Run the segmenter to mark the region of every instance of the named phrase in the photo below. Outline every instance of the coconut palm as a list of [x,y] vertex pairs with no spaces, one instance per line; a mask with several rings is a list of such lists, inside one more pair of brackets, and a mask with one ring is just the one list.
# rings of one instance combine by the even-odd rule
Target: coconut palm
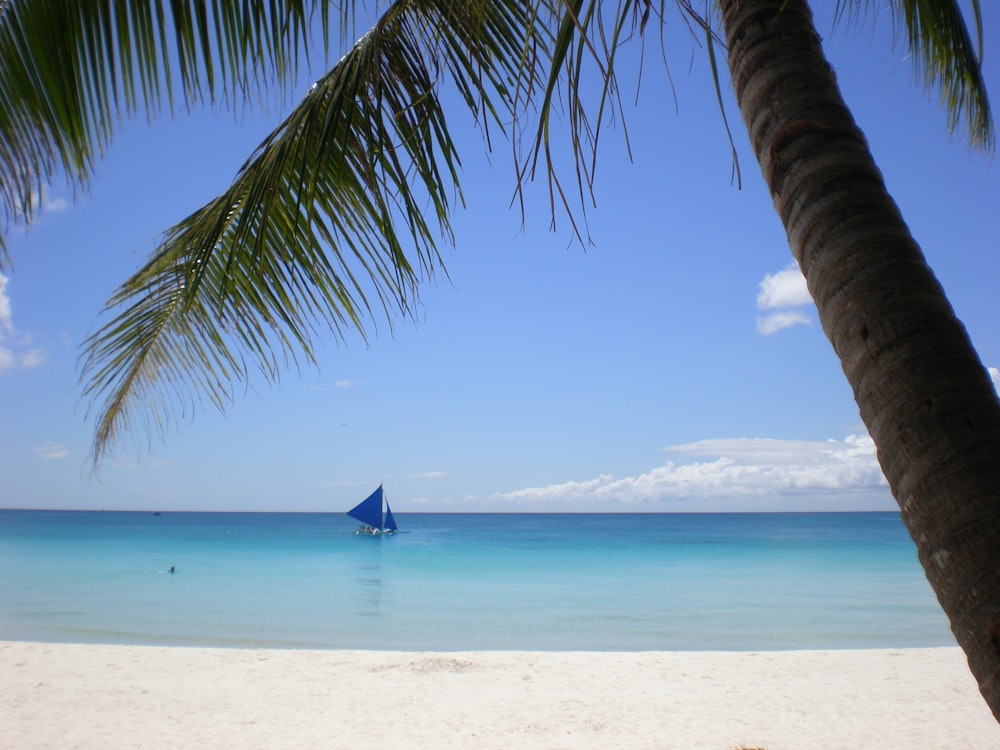
[[[805,4],[773,2],[721,2],[733,85],[750,139],[795,256],[815,301],[823,328],[838,354],[865,423],[877,447],[878,459],[917,546],[920,560],[994,715],[1000,719],[1000,471],[1000,406],[988,375],[888,192],[861,133],[841,97]],[[943,27],[922,42],[927,65],[946,50],[972,54],[968,39],[957,26],[946,42]],[[968,111],[974,137],[988,139],[987,108],[973,105]],[[942,8],[933,8],[943,15],[910,21],[914,34],[944,17]],[[971,106],[960,88],[946,92],[953,105]],[[969,60],[966,74],[979,86],[977,67]]]
[[[93,458],[98,462],[122,435],[164,428],[172,414],[200,396],[223,408],[254,369],[271,378],[300,358],[311,360],[315,335],[368,329],[374,317],[407,315],[422,280],[443,271],[437,242],[450,240],[450,214],[461,198],[457,154],[440,93],[449,82],[490,140],[501,133],[513,144],[519,180],[546,179],[553,208],[577,217],[593,185],[593,156],[607,112],[617,108],[616,57],[623,44],[663,17],[664,3],[586,0],[396,0],[311,89],[283,123],[251,155],[226,192],[167,231],[149,261],[111,297],[104,324],[88,342],[83,363],[84,390],[98,412]],[[1000,418],[1000,406],[986,372],[891,198],[825,60],[806,0],[719,0],[711,16],[699,15],[687,0],[674,3],[716,65],[716,50],[726,49],[733,88],[757,158],[827,333],[841,361],[927,574],[993,713],[1000,719]],[[176,93],[188,105],[207,98],[238,102],[249,89],[293,80],[298,57],[328,40],[329,19],[324,2],[270,2],[142,2],[9,0],[0,6],[0,196],[6,221],[31,220],[39,191],[58,172],[82,187],[93,170],[95,154],[108,145],[118,111],[156,110]],[[976,50],[955,0],[896,0],[891,3],[923,74],[941,90],[947,112],[973,144],[992,151],[994,132]],[[552,152],[560,141],[569,144],[574,180],[561,181]],[[347,2],[340,26],[348,29],[355,4]],[[843,14],[865,6],[858,0],[838,5]],[[971,2],[975,30],[981,30],[979,3]],[[569,133],[554,133],[558,109]]]

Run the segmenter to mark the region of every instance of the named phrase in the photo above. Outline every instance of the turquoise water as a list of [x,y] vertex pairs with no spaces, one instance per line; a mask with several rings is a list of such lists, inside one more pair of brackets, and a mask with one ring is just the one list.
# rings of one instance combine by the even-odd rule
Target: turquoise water
[[402,533],[386,538],[356,537],[356,523],[341,514],[145,513],[33,511],[0,511],[0,639],[95,643],[412,650],[751,650],[906,647],[955,645],[946,622],[916,560],[916,552],[896,513],[797,514],[396,514]]

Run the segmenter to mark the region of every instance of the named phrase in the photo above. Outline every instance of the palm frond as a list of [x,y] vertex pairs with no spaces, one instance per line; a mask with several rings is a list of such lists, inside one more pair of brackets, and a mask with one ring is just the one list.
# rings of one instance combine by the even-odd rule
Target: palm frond
[[[314,360],[313,339],[322,330],[343,338],[353,329],[363,337],[379,312],[390,322],[413,311],[421,281],[443,271],[438,240],[452,241],[450,217],[454,202],[461,203],[460,163],[439,92],[447,78],[489,139],[493,127],[511,140],[517,171],[515,197],[523,202],[523,184],[545,170],[552,217],[564,209],[579,240],[587,239],[577,222],[591,200],[596,170],[595,154],[603,125],[621,112],[616,72],[618,50],[644,28],[652,9],[651,0],[619,0],[614,7],[599,0],[396,0],[252,155],[225,193],[168,231],[150,261],[109,300],[106,323],[87,341],[81,361],[85,396],[99,413],[92,455],[96,464],[124,434],[165,430],[177,408],[185,414],[204,399],[222,410],[254,371],[273,381],[287,367]],[[225,80],[224,91],[237,92],[252,79],[234,78],[235,61],[276,64],[254,38],[269,33],[247,19],[227,16],[229,5],[214,6],[211,23],[195,4],[180,25],[188,42],[178,64],[184,92],[199,82]],[[931,16],[930,0],[899,0],[912,33],[918,33],[929,76],[962,78],[949,93],[952,108],[992,139],[991,121],[978,66],[960,15]],[[103,102],[122,85],[126,109],[152,98],[157,75],[155,66],[116,73],[126,83],[97,85]],[[674,0],[683,16],[704,31],[710,50],[715,42],[709,19],[694,12],[689,0]],[[564,121],[567,153],[556,153],[550,130],[558,117]],[[35,170],[50,151],[39,146],[20,162]],[[558,176],[567,163],[576,175],[575,199]],[[205,62],[220,49],[226,50],[228,64]],[[143,44],[167,48],[162,32]],[[98,133],[112,111],[97,109]],[[31,190],[19,182],[20,199],[30,203]],[[105,30],[108,45],[120,28],[110,23]],[[230,29],[211,43],[204,31]],[[116,79],[112,57],[106,61],[108,80]],[[162,29],[162,24],[143,20],[142,29]],[[342,5],[346,25],[355,3]],[[15,136],[24,119],[10,125]]]
[[[452,241],[450,218],[453,201],[461,203],[460,162],[439,93],[447,78],[487,136],[493,127],[511,140],[517,167],[517,196],[544,156],[553,220],[558,208],[566,210],[577,238],[585,239],[573,215],[591,199],[600,129],[608,114],[621,111],[615,76],[616,52],[648,18],[649,2],[622,0],[609,12],[599,0],[537,0],[533,3],[491,0],[396,0],[252,155],[225,193],[167,232],[150,262],[120,288],[105,310],[110,319],[83,346],[84,396],[98,412],[92,456],[96,465],[122,436],[163,430],[175,412],[188,413],[202,398],[222,410],[254,372],[273,381],[285,367],[314,360],[313,338],[327,329],[342,339],[352,329],[365,337],[372,320],[382,312],[389,322],[414,310],[420,282],[443,271],[437,240]],[[556,169],[567,160],[553,151],[548,132],[555,117],[565,117],[569,131],[569,162],[576,171],[577,198],[565,191]],[[596,97],[582,93],[594,81],[600,85]]]
[[[995,134],[990,105],[982,70],[983,30],[980,0],[970,0],[976,42],[970,32],[958,0],[893,0],[888,4],[901,31],[905,29],[906,40],[913,55],[915,70],[928,87],[938,89],[951,131],[964,130],[970,144],[991,154],[995,148]],[[862,7],[860,0],[838,0],[837,16],[846,15]],[[875,5],[871,0],[866,0],[865,7]]]
[[972,0],[979,48],[974,44],[958,3],[953,0],[905,0],[901,3],[911,47],[915,52],[928,86],[938,86],[951,130],[965,129],[972,144],[992,153],[995,146],[995,138],[987,93],[981,70],[982,30],[981,10],[979,0]]
[[[662,25],[666,0],[653,5],[653,0],[618,0],[614,3],[597,0],[553,0],[549,3],[538,2],[539,12],[548,14],[546,26],[552,29],[551,56],[542,70],[544,87],[537,95],[539,99],[536,130],[532,136],[515,143],[515,157],[518,163],[518,196],[525,182],[536,178],[543,168],[549,191],[550,212],[554,228],[556,216],[562,212],[570,221],[575,234],[581,242],[589,239],[577,219],[586,219],[588,205],[593,205],[597,166],[596,157],[603,129],[610,122],[619,124],[629,159],[631,150],[618,79],[619,52],[628,44],[638,39],[642,42],[646,25],[654,13]],[[697,28],[711,34],[709,20],[691,6],[690,0],[673,0],[683,19],[694,19]],[[559,175],[571,169],[576,177],[575,194],[572,198]],[[551,138],[556,118],[561,118],[559,139]],[[563,153],[555,153],[558,142],[565,144]]]
[[[562,210],[569,219],[578,238],[584,239],[584,233],[578,226],[573,208],[577,203],[583,210],[580,214],[585,217],[587,204],[592,201],[597,148],[601,126],[608,110],[621,111],[614,60],[632,17],[634,26],[639,20],[634,14],[637,0],[620,0],[614,10],[606,11],[603,3],[596,0],[561,0],[548,8],[549,24],[553,29],[551,60],[546,66],[546,81],[540,95],[537,129],[530,143],[530,157],[520,159],[518,193],[522,189],[524,181],[537,177],[539,157],[544,155],[544,165],[549,191],[550,213],[554,222],[558,212]],[[577,198],[571,202],[556,167],[560,160],[553,152],[551,134],[553,121],[557,114],[565,117],[569,155],[576,176]],[[597,96],[591,100],[587,93],[592,82],[597,88]]]
[[82,371],[85,399],[99,403],[93,455],[96,463],[123,434],[164,430],[176,408],[185,414],[202,398],[222,409],[254,370],[273,381],[287,365],[314,359],[313,340],[316,330],[332,330],[338,337],[355,328],[365,335],[366,324],[380,308],[388,319],[411,312],[420,280],[442,270],[436,238],[451,239],[449,218],[453,196],[461,201],[458,156],[445,119],[436,72],[448,71],[472,111],[502,128],[513,119],[519,95],[534,89],[535,63],[526,64],[528,41],[537,46],[533,22],[521,4],[479,0],[464,3],[399,1],[317,82],[287,119],[258,147],[226,192],[168,232],[151,260],[108,301],[109,320],[85,344]]
[[118,119],[144,111],[152,117],[166,104],[172,111],[181,99],[186,107],[207,99],[232,105],[264,86],[288,84],[294,77],[301,52],[309,53],[311,28],[327,26],[326,4],[320,0],[249,0],[237,3],[226,0],[118,0],[112,3],[101,0],[10,0],[0,5],[0,234],[13,222],[30,223],[37,212],[37,196],[55,175],[67,180],[74,190],[86,185],[98,158],[111,141]]

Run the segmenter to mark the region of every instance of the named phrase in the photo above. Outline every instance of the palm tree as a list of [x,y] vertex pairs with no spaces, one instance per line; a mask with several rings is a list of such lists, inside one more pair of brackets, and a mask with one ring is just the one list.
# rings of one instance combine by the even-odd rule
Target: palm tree
[[[1000,404],[984,367],[888,192],[861,133],[841,97],[804,2],[767,1],[721,3],[734,88],[754,151],[827,335],[839,357],[865,423],[877,447],[879,461],[918,550],[920,560],[995,717],[1000,718],[1000,471]],[[967,40],[958,28],[953,49],[971,50]],[[984,117],[987,111],[978,108],[972,117]]]
[[[520,180],[542,169],[554,208],[572,209],[592,189],[593,157],[606,111],[616,106],[615,55],[629,36],[662,12],[647,1],[621,0],[616,7],[593,0],[538,0],[530,4],[492,0],[396,0],[250,157],[227,192],[169,230],[149,261],[110,300],[105,325],[89,340],[84,363],[85,392],[98,407],[94,461],[136,426],[157,430],[196,393],[223,408],[253,368],[273,378],[290,359],[310,358],[317,331],[362,330],[379,306],[391,317],[409,312],[422,279],[442,271],[436,235],[450,239],[451,201],[461,201],[457,156],[438,94],[446,72],[486,134],[501,132],[513,142]],[[923,566],[994,715],[1000,716],[1000,406],[987,374],[888,192],[823,55],[806,0],[718,0],[732,84],[753,148],[826,331],[843,366]],[[9,0],[0,4],[0,194],[6,220],[32,217],[34,195],[60,170],[82,186],[93,168],[94,153],[109,144],[115,112],[157,107],[175,88],[165,76],[177,70],[186,103],[217,95],[235,102],[247,88],[291,80],[298,52],[311,49],[310,19],[318,15],[324,41],[329,21],[322,2],[174,3],[169,14],[154,0],[132,2]],[[993,150],[992,123],[975,48],[955,0],[895,0],[912,48],[929,79],[939,83],[954,127],[964,126],[974,144]],[[553,168],[551,129],[557,103],[565,114],[577,179],[567,188]],[[719,39],[712,24],[685,0],[674,0],[693,30],[703,35],[714,67]],[[604,87],[590,93],[582,84],[595,70]],[[981,29],[978,1],[972,3],[977,29]]]

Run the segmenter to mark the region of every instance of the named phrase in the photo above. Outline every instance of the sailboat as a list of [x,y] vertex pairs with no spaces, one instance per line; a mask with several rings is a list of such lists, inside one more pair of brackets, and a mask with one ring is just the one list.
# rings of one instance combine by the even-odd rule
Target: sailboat
[[347,515],[361,522],[362,526],[355,534],[374,536],[392,534],[399,530],[387,500],[385,502],[385,512],[384,519],[382,510],[384,501],[383,486],[379,485],[375,491],[359,504],[347,512]]

